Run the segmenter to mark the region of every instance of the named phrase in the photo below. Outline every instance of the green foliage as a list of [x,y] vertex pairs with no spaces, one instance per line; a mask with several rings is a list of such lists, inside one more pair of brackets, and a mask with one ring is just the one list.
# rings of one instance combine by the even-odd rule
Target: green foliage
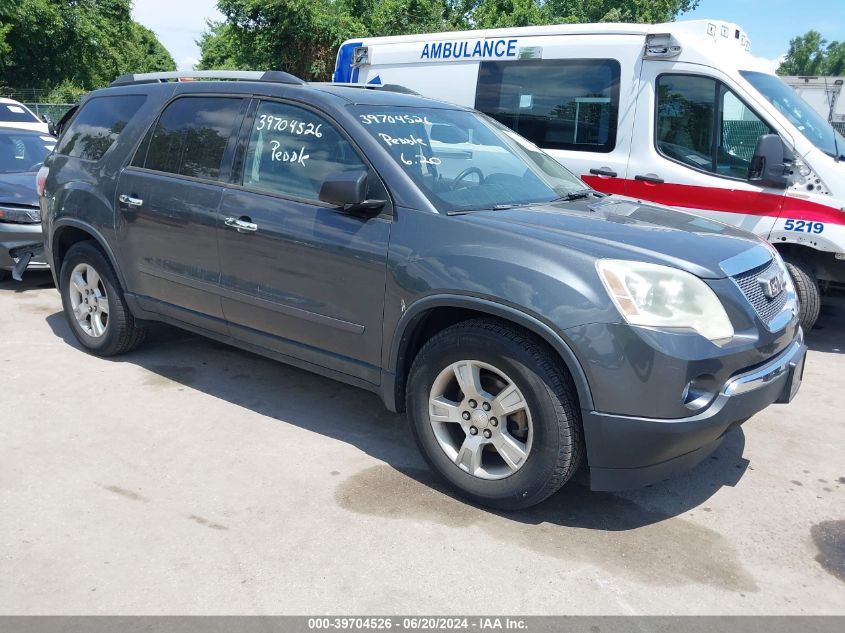
[[246,69],[284,69],[305,78],[327,77],[333,67],[336,48],[350,33],[364,32],[363,24],[343,9],[344,5],[333,0],[220,0],[217,7],[226,18],[224,23],[210,25],[199,41],[203,54],[199,67],[205,69],[222,67]]
[[70,79],[66,79],[61,82],[49,90],[41,99],[43,101],[47,103],[62,104],[60,103],[70,104],[75,103],[85,94],[86,90],[75,84]]
[[488,28],[574,22],[618,21],[629,22],[666,22],[698,5],[699,0],[218,0],[218,7],[226,19],[220,23],[210,23],[198,43],[203,53],[199,68],[283,69],[308,79],[329,79],[338,45],[351,37],[407,34],[477,28]]
[[60,89],[77,93],[104,86],[120,74],[158,70],[175,70],[175,62],[150,30],[133,21],[131,17],[131,0],[4,0],[0,0],[0,83],[19,88]]
[[779,75],[828,76],[837,76],[845,74],[845,42],[834,41],[829,43],[816,30],[810,30],[802,36],[798,36],[790,40],[789,49],[783,61],[777,70]]

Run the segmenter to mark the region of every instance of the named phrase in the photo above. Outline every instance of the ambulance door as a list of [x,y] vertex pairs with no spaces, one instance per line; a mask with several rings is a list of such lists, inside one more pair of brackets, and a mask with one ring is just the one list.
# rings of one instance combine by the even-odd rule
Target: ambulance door
[[[768,236],[782,207],[784,190],[748,182],[749,167],[759,136],[777,132],[758,111],[751,96],[743,94],[718,70],[701,65],[678,62],[645,60],[643,64],[635,126],[636,136],[633,142],[625,192],[631,196],[689,210],[748,230],[764,237]],[[791,139],[781,135],[788,147],[792,145]]]

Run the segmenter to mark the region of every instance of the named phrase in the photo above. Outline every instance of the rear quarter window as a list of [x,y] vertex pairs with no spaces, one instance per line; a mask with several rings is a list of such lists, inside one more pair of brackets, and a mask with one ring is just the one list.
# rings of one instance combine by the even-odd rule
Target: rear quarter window
[[64,132],[56,151],[57,153],[88,160],[96,161],[103,157],[147,98],[142,95],[120,95],[93,98],[84,104]]

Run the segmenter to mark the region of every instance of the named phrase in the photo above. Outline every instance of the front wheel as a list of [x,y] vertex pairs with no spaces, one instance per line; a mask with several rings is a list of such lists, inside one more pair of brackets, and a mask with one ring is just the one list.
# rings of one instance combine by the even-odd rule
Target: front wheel
[[568,481],[580,465],[583,449],[577,402],[570,380],[559,360],[546,345],[532,336],[506,324],[484,318],[459,323],[444,330],[427,342],[415,359],[408,379],[407,410],[415,438],[429,465],[463,495],[475,503],[508,510],[521,509],[541,502]]
[[814,327],[819,315],[821,302],[819,285],[810,267],[801,260],[790,258],[785,258],[784,262],[794,283],[799,302],[799,314],[801,326],[806,333]]

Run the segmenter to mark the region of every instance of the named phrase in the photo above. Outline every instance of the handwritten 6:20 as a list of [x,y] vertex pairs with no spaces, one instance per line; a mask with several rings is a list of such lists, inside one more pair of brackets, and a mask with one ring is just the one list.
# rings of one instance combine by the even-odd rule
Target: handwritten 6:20
[[321,129],[322,124],[307,123],[300,121],[287,119],[270,115],[260,115],[254,129],[259,131],[262,130],[286,131],[293,135],[307,136],[310,135],[318,138],[322,137]]

